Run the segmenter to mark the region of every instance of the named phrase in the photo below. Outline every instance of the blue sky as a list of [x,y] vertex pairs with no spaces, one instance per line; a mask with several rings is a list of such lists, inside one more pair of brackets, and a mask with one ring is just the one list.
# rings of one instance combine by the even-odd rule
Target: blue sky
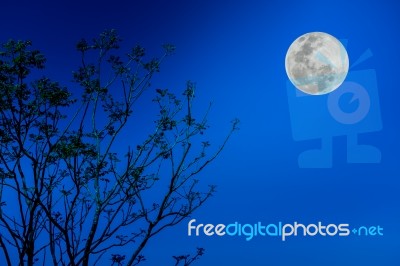
[[[153,83],[153,87],[169,88],[177,93],[183,90],[187,79],[197,82],[196,113],[201,114],[210,100],[214,103],[210,118],[209,139],[217,144],[229,129],[229,121],[237,116],[241,121],[240,130],[232,139],[220,158],[200,175],[203,182],[217,184],[219,192],[192,217],[204,223],[216,223],[295,222],[312,223],[322,221],[338,223],[347,222],[356,225],[380,225],[384,227],[385,236],[372,238],[298,238],[285,242],[268,238],[259,238],[246,242],[243,238],[221,237],[188,237],[186,222],[152,240],[144,253],[149,257],[147,265],[166,265],[171,259],[171,255],[189,252],[199,245],[206,249],[206,254],[197,265],[399,265],[400,207],[399,135],[400,129],[398,116],[400,112],[398,82],[400,6],[392,1],[145,1],[127,1],[115,0],[110,2],[94,1],[25,1],[2,3],[1,28],[0,40],[5,41],[10,38],[31,39],[35,47],[43,50],[48,60],[46,73],[51,77],[71,86],[72,72],[80,64],[74,44],[83,37],[90,38],[107,28],[116,28],[124,40],[123,49],[139,43],[148,48],[149,54],[161,53],[160,44],[173,42],[177,47],[176,53],[166,61]],[[301,152],[320,146],[321,139],[293,140],[293,113],[324,112],[309,106],[303,108],[290,106],[284,62],[285,54],[292,41],[303,33],[322,30],[346,42],[351,66],[368,48],[373,53],[372,57],[351,69],[355,76],[369,84],[375,83],[373,100],[379,103],[372,119],[365,125],[372,130],[366,132],[357,127],[346,127],[340,134],[332,133],[337,126],[323,121],[313,127],[326,129],[323,137],[332,139],[332,168],[299,168],[298,157]],[[381,162],[372,164],[348,164],[346,135],[358,135],[359,143],[373,145],[381,151]],[[150,90],[147,105],[143,110],[152,109]],[[362,72],[371,68],[377,76],[372,82],[370,72]],[[383,128],[374,130],[378,116]],[[304,130],[314,131],[312,127]]]

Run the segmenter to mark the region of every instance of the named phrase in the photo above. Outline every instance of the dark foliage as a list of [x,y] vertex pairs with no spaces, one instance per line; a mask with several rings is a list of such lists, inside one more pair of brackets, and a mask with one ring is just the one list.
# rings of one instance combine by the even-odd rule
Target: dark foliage
[[[128,123],[137,102],[149,87],[151,78],[159,71],[162,60],[174,51],[173,45],[164,45],[164,55],[157,59],[145,60],[145,50],[137,45],[125,56],[120,56],[116,53],[121,40],[113,29],[103,33],[93,41],[81,40],[76,47],[81,55],[81,66],[73,75],[75,82],[81,87],[80,94],[72,94],[70,90],[46,77],[36,79],[38,70],[45,68],[45,57],[38,51],[32,49],[29,41],[10,41],[3,45],[0,54],[0,249],[5,259],[2,263],[9,265],[16,261],[21,265],[32,265],[36,262],[45,265],[91,265],[109,263],[113,265],[136,265],[146,260],[142,253],[149,240],[163,230],[177,224],[189,216],[215,192],[214,185],[205,190],[194,177],[218,156],[237,125],[236,119],[223,144],[210,151],[210,143],[203,135],[207,129],[207,115],[197,120],[192,113],[195,84],[189,81],[181,98],[164,89],[157,89],[154,101],[160,110],[152,133],[142,142],[134,145],[121,137],[121,133]],[[176,264],[188,265],[203,255],[204,249],[199,249],[194,256],[175,256]],[[121,142],[126,150],[121,154]],[[18,258],[11,258],[16,253]]]

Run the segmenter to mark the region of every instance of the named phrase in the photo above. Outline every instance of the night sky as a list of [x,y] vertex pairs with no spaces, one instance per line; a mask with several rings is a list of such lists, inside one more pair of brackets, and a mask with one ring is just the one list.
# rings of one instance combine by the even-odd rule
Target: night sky
[[[67,86],[73,91],[78,89],[72,82],[72,73],[79,65],[79,54],[75,49],[76,42],[82,38],[93,38],[105,29],[116,29],[123,39],[121,50],[126,50],[138,43],[147,48],[148,54],[156,56],[162,53],[161,44],[172,43],[177,47],[176,53],[165,61],[140,105],[137,122],[124,133],[128,137],[120,148],[135,144],[134,131],[145,134],[151,130],[155,110],[151,99],[156,88],[167,88],[179,94],[183,91],[187,80],[193,80],[197,84],[195,113],[199,116],[206,110],[209,102],[214,102],[209,119],[210,127],[208,136],[212,144],[218,145],[229,130],[231,120],[236,117],[241,120],[240,129],[233,137],[220,157],[198,176],[204,184],[217,184],[217,194],[192,216],[199,223],[279,223],[303,222],[348,223],[355,226],[383,226],[385,235],[373,237],[296,237],[284,242],[277,238],[259,237],[247,242],[243,237],[188,237],[187,232],[187,221],[169,229],[150,241],[144,252],[148,260],[142,265],[173,265],[172,255],[191,253],[198,247],[204,247],[207,253],[195,265],[249,265],[253,266],[278,265],[400,265],[400,169],[399,115],[400,111],[398,82],[400,54],[400,5],[392,1],[145,1],[2,1],[0,21],[1,29],[0,41],[4,42],[11,38],[32,40],[34,47],[41,50],[47,57],[45,74]],[[371,89],[371,109],[363,123],[343,127],[324,118],[328,113],[325,98],[296,98],[294,88],[290,87],[285,71],[285,54],[290,45],[299,35],[315,31],[326,32],[343,41],[349,54],[350,66],[369,49],[373,56],[350,68],[349,78]],[[321,137],[332,144],[332,166],[327,168],[301,168],[297,157],[304,151],[321,147]],[[376,146],[382,157],[378,163],[348,163],[347,136],[358,136],[358,143]],[[343,110],[355,108],[344,101],[340,103]],[[320,123],[312,123],[306,119],[316,115]],[[131,252],[128,246],[123,252]]]

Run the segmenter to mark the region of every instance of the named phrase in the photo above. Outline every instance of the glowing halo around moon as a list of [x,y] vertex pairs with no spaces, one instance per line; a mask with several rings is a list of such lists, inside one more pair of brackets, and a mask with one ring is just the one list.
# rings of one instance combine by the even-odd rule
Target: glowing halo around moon
[[347,52],[341,42],[331,35],[323,32],[310,32],[298,37],[290,46],[286,54],[285,63],[286,72],[290,80],[296,88],[308,94],[315,95],[320,95],[332,92],[342,84],[346,77],[349,67],[349,60]]

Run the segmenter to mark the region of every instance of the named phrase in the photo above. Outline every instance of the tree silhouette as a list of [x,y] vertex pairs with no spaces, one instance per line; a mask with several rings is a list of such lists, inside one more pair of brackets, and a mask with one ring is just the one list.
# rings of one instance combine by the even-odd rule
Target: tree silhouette
[[[72,77],[79,86],[79,90],[70,90],[46,77],[37,78],[45,66],[45,57],[37,50],[32,50],[30,41],[9,41],[3,45],[0,55],[0,251],[6,264],[32,265],[36,262],[45,265],[91,265],[108,263],[112,265],[137,265],[144,261],[143,249],[150,239],[165,229],[181,222],[201,206],[215,191],[214,186],[204,187],[195,177],[219,155],[231,135],[237,128],[238,121],[234,120],[231,129],[219,147],[211,151],[209,141],[204,138],[207,127],[207,113],[200,119],[196,119],[191,112],[196,84],[188,82],[182,96],[178,97],[165,89],[156,89],[154,103],[160,108],[152,132],[142,142],[134,144],[122,136],[123,129],[128,125],[138,101],[149,86],[151,78],[157,72],[163,59],[174,52],[173,45],[164,45],[164,54],[158,59],[146,60],[145,50],[137,45],[125,56],[117,56],[120,40],[115,30],[108,30],[90,42],[82,40],[76,45],[81,57],[81,65]],[[194,256],[173,256],[177,265],[188,265],[203,255],[205,249],[199,248]]]

